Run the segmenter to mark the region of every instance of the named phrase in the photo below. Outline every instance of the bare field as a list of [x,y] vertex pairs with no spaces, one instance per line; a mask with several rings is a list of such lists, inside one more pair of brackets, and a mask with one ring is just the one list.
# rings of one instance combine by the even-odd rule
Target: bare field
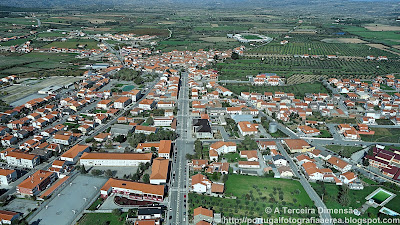
[[232,38],[220,37],[206,37],[202,38],[198,38],[201,40],[208,42],[235,42],[236,40]]
[[400,26],[394,26],[379,24],[369,24],[365,26],[363,26],[367,29],[373,31],[400,31]]
[[290,85],[305,83],[315,82],[313,81],[318,80],[321,78],[327,78],[327,76],[319,75],[309,75],[297,74],[292,76],[287,79],[287,84]]
[[[38,82],[34,84],[29,86],[27,86],[23,85],[29,83],[29,81],[28,80],[24,81],[21,85],[13,85],[2,90],[8,93],[8,95],[1,98],[3,100],[9,104],[17,100],[33,94],[35,94],[40,90],[46,87],[57,85],[57,86],[64,85],[77,81],[81,79],[81,77],[51,77],[41,80],[37,80],[38,81]],[[37,81],[32,79],[32,83],[34,81]]]
[[177,23],[173,21],[161,21],[159,22],[158,23],[158,24],[165,25],[172,25]]
[[316,31],[310,31],[302,30],[304,31],[300,30],[296,30],[291,33],[298,34],[315,34],[318,32]]
[[367,42],[357,38],[327,38],[320,41],[323,41],[321,42],[330,43],[347,43],[358,44],[367,43]]

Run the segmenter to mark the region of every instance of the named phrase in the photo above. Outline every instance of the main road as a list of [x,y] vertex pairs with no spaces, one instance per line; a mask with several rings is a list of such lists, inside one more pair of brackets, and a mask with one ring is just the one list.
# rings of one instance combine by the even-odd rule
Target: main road
[[174,225],[188,224],[187,206],[188,182],[189,178],[188,171],[188,164],[186,158],[186,153],[192,153],[194,148],[194,143],[192,138],[191,119],[190,115],[189,102],[188,74],[186,72],[181,74],[181,81],[178,100],[178,111],[177,120],[178,124],[177,128],[177,132],[179,136],[175,143],[173,162],[173,167],[172,165],[168,202],[168,209],[167,224],[176,224]]

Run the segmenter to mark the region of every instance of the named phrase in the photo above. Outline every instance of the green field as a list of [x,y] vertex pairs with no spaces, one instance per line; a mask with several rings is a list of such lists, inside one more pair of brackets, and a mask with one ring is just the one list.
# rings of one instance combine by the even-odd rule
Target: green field
[[364,44],[337,43],[327,43],[319,41],[309,41],[301,40],[301,42],[290,42],[286,45],[282,45],[276,41],[258,48],[253,49],[248,51],[248,53],[269,54],[292,55],[301,55],[305,54],[314,55],[327,55],[350,56],[358,56],[365,57],[369,55],[385,55],[391,58],[399,57],[398,56],[389,52],[368,46]]
[[242,35],[243,38],[250,40],[258,39],[262,39],[262,38],[256,35]]
[[[18,55],[20,54],[0,54],[0,75],[4,76],[12,74],[22,74],[26,75],[35,76],[40,73],[40,76],[53,75],[68,75],[62,71],[69,70],[68,74],[72,75],[76,74],[77,75],[83,72],[77,68],[77,66],[69,64],[71,62],[76,62],[75,55],[77,54],[47,53],[31,52],[33,53]],[[60,71],[59,74],[55,71]]]
[[30,39],[22,38],[20,39],[18,39],[5,42],[0,42],[0,45],[3,46],[10,46],[19,45],[23,44],[29,40]]
[[[274,207],[304,208],[302,207],[312,208],[315,206],[299,182],[295,180],[278,179],[272,178],[237,175],[230,175],[225,185],[227,187],[225,192],[227,196],[234,196],[238,198],[234,199],[219,198],[194,194],[193,193],[189,194],[190,212],[189,214],[193,215],[193,209],[199,206],[210,208],[212,207],[216,213],[222,213],[226,216],[231,217],[231,216],[238,217],[244,216],[253,217],[268,217],[287,216],[282,213],[281,215],[277,214],[265,214],[265,208],[267,207],[276,208]],[[298,217],[311,216],[312,215],[298,215]]]
[[385,142],[398,143],[400,139],[400,129],[392,128],[394,129],[384,128],[371,128],[372,131],[376,131],[374,135],[360,135],[362,140],[364,141],[371,142]]
[[335,152],[342,156],[347,158],[351,157],[352,154],[356,152],[361,150],[362,148],[363,147],[352,146],[348,146],[332,145],[328,145],[324,147]]
[[380,204],[390,197],[391,195],[387,193],[384,191],[380,191],[373,196],[372,197],[373,200],[378,204]]
[[53,42],[47,45],[43,46],[43,48],[49,48],[53,47],[62,48],[77,48],[78,45],[86,45],[85,49],[98,49],[97,44],[99,43],[94,40],[84,39],[71,39],[64,42],[58,41]]
[[117,216],[110,213],[87,213],[89,214],[84,214],[84,215],[79,221],[77,224],[80,225],[90,225],[97,224],[99,225],[106,224],[107,220],[109,223],[107,224],[112,225],[123,225],[126,217],[127,213],[122,213],[122,215],[121,216]]
[[343,27],[342,30],[361,37],[362,38],[373,42],[385,44],[390,46],[391,45],[398,45],[400,44],[399,39],[400,41],[400,33],[395,31],[372,31],[362,27],[348,26],[350,27]]
[[304,97],[306,93],[328,93],[328,90],[320,83],[305,83],[301,84],[286,86],[254,86],[242,84],[241,85],[231,84],[227,84],[223,86],[227,88],[230,90],[234,93],[238,95],[242,92],[256,92],[260,93],[269,92],[277,92],[279,91],[287,93],[293,93],[295,96],[295,98],[302,98]]

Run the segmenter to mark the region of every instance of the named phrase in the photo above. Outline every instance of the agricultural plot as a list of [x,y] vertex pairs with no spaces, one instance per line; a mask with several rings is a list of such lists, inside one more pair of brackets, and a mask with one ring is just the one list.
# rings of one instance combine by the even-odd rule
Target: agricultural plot
[[[382,75],[399,72],[400,66],[400,62],[391,60],[387,61],[369,61],[362,59],[340,59],[326,60],[310,58],[306,59],[298,57],[276,57],[265,57],[264,60],[258,59],[251,59],[229,60],[224,63],[218,63],[216,68],[220,73],[220,80],[248,80],[247,76],[254,76],[260,73],[277,73],[278,75],[288,77],[299,74],[304,75],[315,75],[319,76],[323,75],[328,76],[351,76],[370,77],[378,75]],[[304,80],[304,77],[300,76],[302,78],[298,81]],[[311,77],[312,81],[316,79],[315,77]]]
[[[245,216],[258,217],[270,217],[274,218],[278,216],[290,216],[283,214],[265,214],[265,208],[270,206],[273,210],[275,207],[304,208],[304,207],[311,208],[315,206],[299,182],[294,180],[257,177],[240,175],[230,175],[225,185],[227,190],[225,192],[227,196],[235,196],[237,199],[219,198],[194,194],[193,193],[189,194],[189,199],[190,207],[189,214],[193,216],[193,209],[202,206],[208,208],[213,208],[216,213],[222,213],[226,216],[231,217],[241,217]],[[309,214],[305,215],[297,214],[299,215],[289,215],[299,217],[310,216]]]
[[61,69],[74,68],[76,67],[68,63],[75,61],[75,54],[68,54],[54,53],[50,54],[34,52],[32,53],[20,55],[18,54],[6,54],[0,55],[0,76],[6,76],[12,74],[26,74],[26,73],[52,69]]
[[380,43],[391,46],[394,45],[398,45],[400,42],[399,43],[400,38],[400,34],[398,32],[394,31],[383,31],[372,31],[369,29],[362,27],[343,27],[342,30],[358,36],[366,40],[377,43]]
[[60,41],[53,42],[47,45],[43,46],[43,48],[49,48],[53,47],[62,48],[77,48],[79,44],[80,45],[84,45],[85,47],[85,49],[98,49],[98,48],[97,44],[99,43],[94,40],[88,39],[71,39],[64,42],[60,42]]
[[361,44],[355,44],[333,43],[326,43],[321,41],[301,42],[291,42],[289,39],[289,43],[285,45],[275,42],[261,47],[249,50],[248,53],[259,54],[267,54],[290,55],[302,55],[306,54],[313,55],[326,55],[349,56],[356,56],[365,57],[369,55],[384,55],[390,58],[397,57],[396,55],[386,52],[386,51],[375,48]]
[[320,83],[305,83],[301,84],[286,86],[257,86],[247,85],[239,84],[241,85],[233,84],[227,84],[223,86],[227,88],[239,96],[241,92],[257,92],[261,93],[268,92],[275,92],[280,91],[288,93],[292,93],[294,94],[296,98],[302,98],[304,97],[306,93],[328,93],[328,90]]

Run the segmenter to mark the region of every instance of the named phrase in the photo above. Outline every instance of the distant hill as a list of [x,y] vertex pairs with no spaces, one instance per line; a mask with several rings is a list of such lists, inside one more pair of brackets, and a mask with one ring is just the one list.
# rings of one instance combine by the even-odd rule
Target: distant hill
[[[231,7],[248,8],[275,8],[286,7],[293,10],[310,10],[314,11],[319,9],[328,10],[336,10],[340,12],[340,8],[348,9],[349,8],[366,7],[367,4],[385,4],[398,3],[398,0],[5,0],[0,2],[0,11],[2,11],[1,5],[20,7],[61,8],[67,6],[69,7],[65,9],[86,7],[89,6],[96,6],[96,9],[101,7],[136,6],[175,7],[178,5],[188,6],[192,5],[208,7],[233,8]],[[359,4],[359,1],[365,1],[365,4]]]

